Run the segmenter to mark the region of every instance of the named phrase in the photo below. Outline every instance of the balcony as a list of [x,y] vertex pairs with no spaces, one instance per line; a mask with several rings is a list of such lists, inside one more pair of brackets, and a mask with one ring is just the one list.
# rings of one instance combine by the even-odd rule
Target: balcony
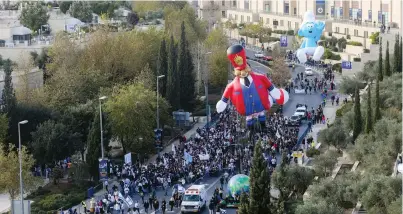
[[302,19],[303,17],[301,15],[297,15],[282,13],[275,12],[271,12],[263,10],[259,11],[259,13],[272,15],[281,16],[296,18]]
[[377,28],[377,30],[380,26],[376,21],[375,25],[373,22],[367,20],[363,21],[354,20],[344,19],[332,19],[331,21],[334,23],[336,23],[352,25],[371,28]]

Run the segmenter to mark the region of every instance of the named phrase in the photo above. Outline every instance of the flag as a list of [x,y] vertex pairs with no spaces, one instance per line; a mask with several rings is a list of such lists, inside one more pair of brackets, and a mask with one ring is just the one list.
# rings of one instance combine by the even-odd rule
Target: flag
[[189,153],[185,151],[184,153],[184,157],[186,164],[188,164],[192,162],[192,157]]
[[173,143],[172,146],[172,151],[174,154],[175,156],[176,154],[175,145]]

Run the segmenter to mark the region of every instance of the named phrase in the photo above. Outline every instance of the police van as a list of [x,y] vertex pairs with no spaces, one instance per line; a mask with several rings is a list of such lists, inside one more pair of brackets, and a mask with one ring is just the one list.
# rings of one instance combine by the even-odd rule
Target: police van
[[206,185],[192,185],[185,191],[182,202],[181,211],[182,214],[189,212],[195,213],[200,213],[201,210],[206,207],[207,197],[207,190],[205,186]]

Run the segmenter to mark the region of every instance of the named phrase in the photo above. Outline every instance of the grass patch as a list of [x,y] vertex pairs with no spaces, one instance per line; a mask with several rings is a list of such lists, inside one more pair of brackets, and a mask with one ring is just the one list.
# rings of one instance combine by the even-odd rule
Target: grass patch
[[347,102],[347,103],[342,106],[342,107],[337,110],[336,111],[336,117],[341,117],[346,113],[352,109],[354,105],[353,102]]

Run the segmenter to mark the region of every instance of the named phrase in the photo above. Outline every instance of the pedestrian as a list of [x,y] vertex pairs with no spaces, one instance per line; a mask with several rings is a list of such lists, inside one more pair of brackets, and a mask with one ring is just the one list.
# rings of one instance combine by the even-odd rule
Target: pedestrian
[[212,200],[211,200],[209,204],[209,214],[214,214],[214,207],[215,209],[214,205],[215,206]]
[[159,202],[156,198],[153,203],[153,207],[156,213],[159,209]]
[[173,211],[174,203],[175,205],[174,197],[171,197],[169,201],[170,211]]
[[339,104],[339,97],[337,95],[336,100],[336,106],[340,105]]
[[143,204],[145,212],[148,213],[148,209],[150,205],[147,199]]
[[162,213],[165,214],[166,208],[166,203],[165,198],[162,202],[162,207],[161,205]]
[[139,193],[142,200],[142,203],[144,203],[144,194],[142,190],[141,189],[140,193]]
[[80,202],[82,203],[82,206],[85,214],[87,213],[87,206],[85,201]]
[[107,191],[108,193],[108,180],[105,180],[104,183],[106,193]]
[[139,205],[138,201],[136,201],[134,205],[134,211],[140,212]]

